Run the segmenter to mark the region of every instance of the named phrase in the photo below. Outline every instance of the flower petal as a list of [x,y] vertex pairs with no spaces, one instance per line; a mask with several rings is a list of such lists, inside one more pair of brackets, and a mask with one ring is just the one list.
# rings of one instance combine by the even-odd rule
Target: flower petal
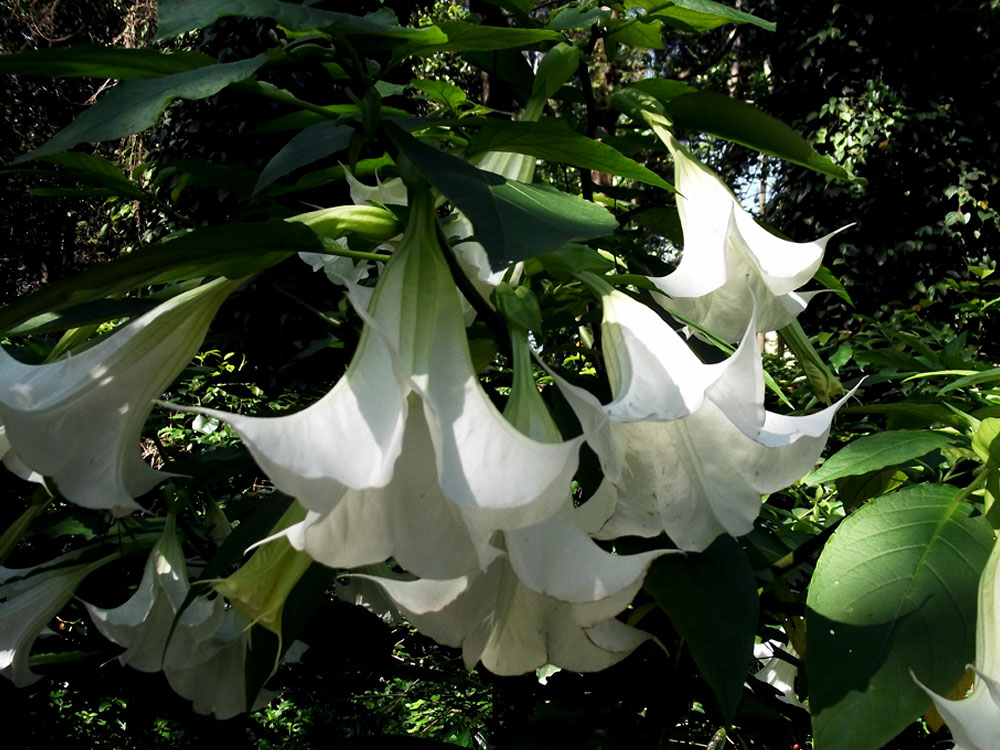
[[45,365],[24,365],[0,349],[0,414],[11,448],[9,453],[32,471],[53,479],[63,497],[84,507],[109,509],[122,516],[140,507],[133,499],[145,493],[166,476],[145,464],[139,456],[139,438],[154,399],[161,395],[197,351],[215,313],[227,295],[240,283],[221,279],[168,300],[82,353]]
[[827,242],[836,232],[809,243],[794,243],[775,236],[758,224],[742,207],[718,176],[695,158],[672,136],[666,135],[665,142],[675,160],[675,184],[678,190],[677,204],[684,238],[682,259],[673,273],[652,280],[670,299],[663,304],[687,316],[726,340],[735,341],[743,335],[751,307],[750,294],[757,302],[757,330],[764,331],[782,327],[794,319],[794,311],[804,300],[802,296],[791,299],[786,297],[810,279],[819,267]]
[[[22,687],[36,682],[41,677],[31,672],[28,660],[33,643],[49,623],[69,600],[80,583],[90,573],[119,556],[112,555],[91,563],[81,564],[42,571],[17,584],[7,584],[3,587],[7,599],[0,604],[0,673],[12,681],[15,686]],[[8,578],[22,571],[6,569],[5,573]]]

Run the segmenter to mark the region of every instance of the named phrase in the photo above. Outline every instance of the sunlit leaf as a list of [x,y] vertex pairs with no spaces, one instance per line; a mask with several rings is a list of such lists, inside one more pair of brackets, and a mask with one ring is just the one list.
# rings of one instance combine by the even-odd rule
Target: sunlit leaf
[[970,517],[971,505],[955,502],[958,488],[928,484],[901,490],[869,503],[847,519],[827,544],[817,564],[808,594],[806,667],[816,750],[877,750],[930,707],[930,699],[911,679],[910,670],[933,691],[947,694],[962,675],[974,652],[978,580],[992,548],[993,533],[983,517]]

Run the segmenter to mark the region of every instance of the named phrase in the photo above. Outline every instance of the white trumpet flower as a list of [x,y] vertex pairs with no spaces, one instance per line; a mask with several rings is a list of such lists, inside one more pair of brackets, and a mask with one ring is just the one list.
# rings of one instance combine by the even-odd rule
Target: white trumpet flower
[[171,514],[167,521],[162,534],[148,557],[143,576],[134,594],[123,604],[114,608],[103,608],[84,602],[94,624],[104,637],[127,649],[118,657],[121,664],[146,672],[156,672],[164,668],[188,668],[198,663],[197,653],[201,644],[214,636],[221,626],[225,611],[223,599],[196,598],[175,623],[175,618],[189,592],[189,585],[184,555],[176,535],[174,518]]
[[684,239],[683,253],[676,269],[666,276],[651,279],[669,299],[661,298],[662,304],[693,320],[727,341],[737,341],[742,337],[755,304],[757,310],[756,327],[758,331],[776,330],[788,324],[805,308],[813,293],[798,293],[794,291],[811,279],[820,266],[827,242],[837,231],[810,243],[795,243],[777,237],[758,224],[717,175],[696,159],[672,136],[660,133],[675,161],[675,185],[678,191],[677,203]]
[[[833,416],[843,401],[809,416],[789,417],[765,411],[763,373],[752,322],[736,352],[725,362],[710,366],[680,352],[665,356],[675,348],[677,333],[639,303],[617,292],[604,292],[602,301],[614,314],[606,314],[603,330],[604,354],[614,393],[612,403],[603,406],[590,392],[555,379],[583,425],[588,439],[601,461],[607,483],[603,491],[617,498],[613,513],[597,534],[600,539],[634,534],[651,538],[665,531],[681,550],[703,551],[723,532],[737,537],[750,531],[759,511],[761,496],[792,484],[811,469],[823,449]],[[643,377],[642,367],[654,374]]]
[[[12,681],[15,686],[22,687],[36,682],[41,676],[31,672],[28,660],[33,644],[49,623],[69,601],[76,589],[86,576],[103,565],[119,557],[115,554],[93,562],[53,568],[29,575],[30,570],[4,569],[0,578],[4,600],[0,604],[0,673]],[[21,576],[28,576],[21,580],[12,580]]]
[[426,579],[407,581],[384,578],[370,578],[382,587],[392,602],[420,632],[443,644],[462,648],[465,666],[470,670],[479,662],[496,675],[515,675],[530,672],[547,664],[578,672],[599,671],[620,661],[651,636],[614,618],[628,604],[641,582],[612,596],[590,604],[571,604],[537,593],[523,584],[506,557],[499,557],[483,572],[478,571],[457,579],[441,581]]
[[452,578],[488,565],[496,553],[477,540],[488,539],[491,530],[517,528],[535,523],[557,512],[576,467],[579,440],[553,444],[531,440],[512,427],[489,401],[472,366],[457,291],[435,237],[433,201],[428,193],[410,198],[410,219],[404,238],[381,274],[369,311],[358,308],[366,322],[358,349],[345,375],[323,399],[299,413],[275,418],[254,418],[201,409],[191,409],[229,422],[278,489],[297,498],[312,513],[286,533],[291,543],[327,565],[344,567],[380,562],[390,555],[413,573],[436,578]]
[[133,499],[145,493],[165,477],[140,459],[139,438],[154,399],[161,395],[197,351],[219,306],[239,282],[220,279],[166,301],[83,352],[45,365],[25,365],[0,349],[0,415],[10,447],[4,460],[51,479],[65,499],[85,507],[110,509],[115,515],[125,515],[141,507]]
[[994,750],[1000,746],[1000,574],[1000,543],[995,545],[980,580],[978,602],[975,666],[969,665],[975,674],[972,692],[965,698],[953,700],[938,695],[921,683],[911,671],[911,675],[918,685],[928,693],[938,711],[948,725],[955,743],[954,750]]

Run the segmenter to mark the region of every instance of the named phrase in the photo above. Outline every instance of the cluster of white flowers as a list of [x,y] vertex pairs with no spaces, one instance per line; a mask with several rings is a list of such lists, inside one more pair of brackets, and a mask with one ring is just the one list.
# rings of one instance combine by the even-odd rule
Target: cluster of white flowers
[[[726,361],[705,365],[658,312],[616,289],[596,274],[578,274],[603,304],[602,349],[613,396],[609,403],[553,375],[584,429],[579,437],[563,441],[535,385],[527,332],[513,325],[514,381],[507,411],[500,413],[484,391],[470,357],[462,301],[437,241],[434,196],[418,187],[386,199],[399,185],[378,187],[378,201],[409,203],[409,222],[369,295],[351,268],[326,270],[346,287],[365,327],[347,372],[327,395],[307,409],[284,417],[260,418],[174,405],[230,423],[272,484],[299,503],[264,546],[286,545],[248,579],[265,594],[248,595],[246,585],[219,585],[224,597],[198,600],[173,624],[188,588],[183,556],[170,519],[133,597],[116,609],[87,608],[100,632],[127,649],[120,660],[142,670],[164,669],[172,686],[200,709],[225,717],[243,708],[242,669],[247,617],[279,630],[282,600],[304,569],[286,555],[357,572],[355,592],[378,590],[381,601],[441,643],[462,648],[465,662],[503,674],[519,674],[548,664],[577,671],[599,670],[620,660],[649,636],[616,618],[627,607],[659,551],[617,555],[594,542],[629,535],[669,535],[680,550],[703,551],[718,535],[750,532],[763,495],[785,487],[810,470],[819,456],[837,406],[800,418],[765,411],[763,373],[755,332],[787,323],[805,303],[795,292],[817,269],[825,240],[799,245],[774,237],[748,216],[718,177],[671,140],[686,250],[675,273],[654,281],[664,294],[662,302],[740,345]],[[154,401],[197,351],[217,307],[238,282],[218,280],[165,302],[83,353],[51,364],[27,367],[0,352],[0,419],[6,428],[4,461],[25,476],[45,477],[69,501],[122,514],[138,509],[137,498],[162,478],[135,456],[139,435]],[[27,682],[26,659],[34,639],[90,569],[77,566],[24,579],[25,592],[9,590],[0,610],[3,634],[0,669],[19,683]],[[576,508],[570,490],[584,441],[599,458],[605,482],[587,502]],[[479,246],[469,240],[456,246],[479,286],[497,283]],[[448,231],[456,240],[472,236],[468,221],[454,216]],[[25,596],[48,597],[25,618]],[[509,158],[485,166],[522,173]],[[380,565],[390,559],[408,573],[403,577]],[[373,197],[355,184],[356,201]],[[264,579],[285,576],[283,585]]]

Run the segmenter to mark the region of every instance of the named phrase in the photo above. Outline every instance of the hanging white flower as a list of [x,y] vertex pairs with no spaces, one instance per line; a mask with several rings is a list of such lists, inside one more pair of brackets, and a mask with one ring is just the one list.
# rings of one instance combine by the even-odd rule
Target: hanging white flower
[[92,562],[45,569],[33,574],[32,569],[0,569],[0,595],[3,599],[0,603],[0,674],[12,681],[15,686],[22,687],[36,682],[41,676],[31,672],[28,660],[34,642],[70,599],[79,585],[88,574],[120,556],[116,554]]
[[576,467],[579,440],[553,444],[529,439],[509,424],[490,402],[471,363],[458,293],[435,237],[433,201],[428,193],[411,196],[409,227],[379,280],[369,311],[357,306],[367,324],[347,373],[323,399],[299,413],[275,418],[254,418],[202,409],[191,409],[229,422],[278,489],[294,497],[312,513],[286,533],[292,544],[325,564],[342,568],[378,562],[390,556],[418,575],[448,579],[488,565],[497,553],[482,542],[493,530],[523,527],[551,516],[559,508]]
[[163,532],[148,557],[143,576],[134,594],[123,604],[114,608],[103,608],[84,602],[94,624],[102,635],[126,649],[118,658],[121,663],[145,672],[157,672],[163,668],[193,666],[198,660],[197,652],[203,642],[213,637],[222,624],[225,608],[221,597],[211,600],[201,597],[193,601],[174,626],[175,618],[190,590],[184,555],[175,530],[175,521],[173,514],[167,518]]
[[547,664],[578,672],[599,671],[620,661],[651,636],[614,618],[630,601],[639,586],[629,587],[614,596],[589,604],[570,604],[536,592],[525,586],[505,556],[497,559],[484,571],[477,571],[461,578],[443,581],[424,579],[409,581],[381,577],[369,579],[381,586],[393,603],[420,632],[443,644],[462,648],[464,664],[470,671],[478,662],[497,675],[515,675],[533,671]]
[[756,330],[767,331],[785,327],[804,309],[813,293],[796,293],[797,289],[809,281],[819,268],[827,242],[837,231],[810,243],[795,243],[777,237],[762,227],[740,205],[736,198],[718,176],[690,154],[672,135],[660,132],[674,159],[678,209],[684,240],[683,254],[676,269],[666,276],[651,279],[668,298],[661,298],[662,304],[681,313],[727,341],[736,341],[742,338],[755,303],[757,311]]
[[615,312],[602,325],[605,361],[613,386],[613,401],[603,406],[592,394],[557,377],[556,381],[583,425],[588,439],[601,461],[606,483],[601,495],[615,497],[614,510],[597,535],[601,538],[635,535],[650,537],[666,532],[681,550],[703,551],[722,533],[738,536],[749,532],[758,514],[762,495],[787,487],[810,470],[821,453],[835,412],[843,401],[809,416],[789,417],[765,411],[763,373],[752,322],[736,352],[727,361],[711,366],[675,350],[677,333],[638,302],[616,292],[604,292],[601,300]]
[[165,477],[140,459],[139,439],[154,399],[159,397],[196,353],[220,304],[239,283],[220,279],[167,300],[82,353],[43,365],[24,365],[0,349],[0,415],[10,447],[5,459],[52,480],[64,498],[85,507],[110,509],[115,515],[125,515],[141,507],[134,501]]
[[994,750],[1000,746],[1000,574],[1000,544],[995,544],[980,580],[978,599],[975,666],[969,665],[975,674],[972,693],[962,699],[952,700],[938,695],[921,683],[911,671],[914,680],[931,698],[938,711],[947,724],[955,741],[954,750]]

